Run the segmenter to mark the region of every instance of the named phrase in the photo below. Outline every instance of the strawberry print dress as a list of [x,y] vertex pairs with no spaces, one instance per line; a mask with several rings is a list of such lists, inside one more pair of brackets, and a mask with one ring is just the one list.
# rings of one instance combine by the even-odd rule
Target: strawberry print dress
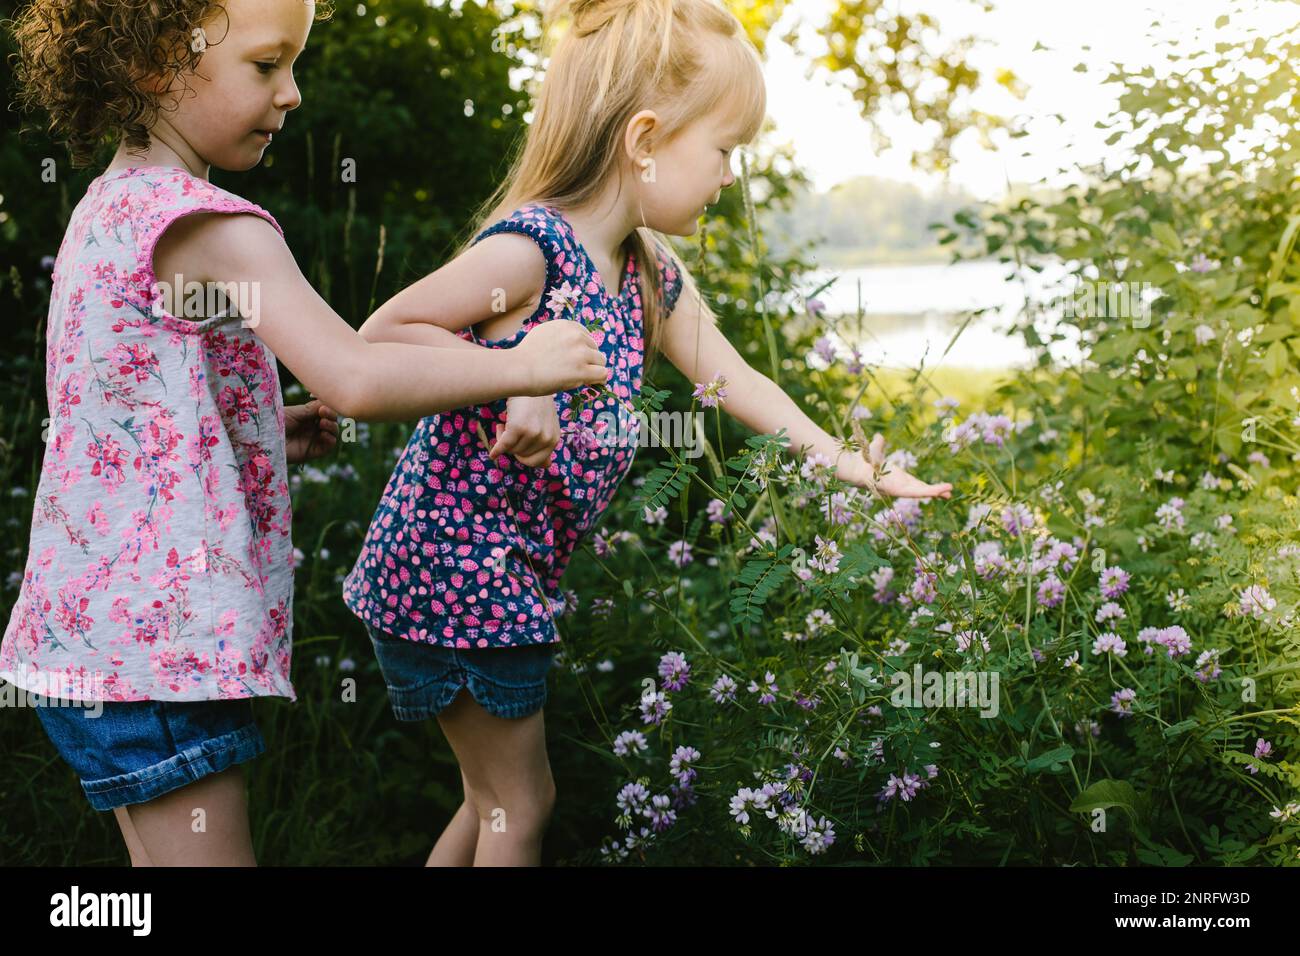
[[[607,359],[607,391],[581,389],[557,393],[555,400],[564,438],[547,467],[529,467],[507,454],[491,461],[479,435],[495,438],[497,423],[505,420],[506,399],[423,418],[414,431],[388,483],[343,590],[344,602],[362,621],[393,636],[453,648],[490,648],[559,642],[554,620],[566,610],[559,582],[577,544],[597,524],[631,465],[640,435],[635,400],[640,394],[644,347],[640,265],[631,254],[617,290],[608,290],[564,215],[552,205],[529,204],[480,233],[475,242],[501,232],[515,232],[535,240],[547,259],[547,277],[539,308],[512,337],[484,341],[467,329],[461,335],[489,348],[515,347],[534,325],[551,318],[570,318],[586,324]],[[673,310],[683,284],[672,257],[656,242],[665,317]]]
[[181,216],[202,212],[256,214],[281,229],[267,211],[176,167],[122,169],[96,178],[74,210],[55,261],[47,331],[48,428],[23,579],[0,648],[0,678],[36,694],[86,701],[195,701],[296,695],[290,681],[293,567],[282,400],[275,357],[232,308],[201,319],[176,317],[164,308],[163,284],[175,286],[175,277],[154,277],[153,249],[166,228]]

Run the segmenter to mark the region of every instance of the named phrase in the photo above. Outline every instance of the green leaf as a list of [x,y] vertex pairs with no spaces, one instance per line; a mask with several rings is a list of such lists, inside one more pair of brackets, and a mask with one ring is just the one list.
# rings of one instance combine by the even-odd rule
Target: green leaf
[[1300,227],[1300,215],[1294,215],[1289,219],[1281,237],[1268,276],[1265,288],[1264,307],[1269,304],[1269,289],[1280,279],[1294,248]]
[[1153,866],[1168,867],[1179,867],[1186,866],[1195,859],[1192,855],[1186,854],[1165,845],[1150,844],[1151,849],[1138,849],[1136,853],[1138,859]]
[[1075,753],[1074,748],[1067,744],[1033,758],[1026,763],[1024,769],[1030,773],[1036,773],[1046,769],[1052,772],[1059,772],[1063,767],[1064,763],[1070,759]]
[[858,541],[847,549],[840,567],[850,575],[862,576],[877,567],[886,565],[890,563],[876,553],[869,543],[865,541]]
[[1132,785],[1124,781],[1104,779],[1093,784],[1078,794],[1069,807],[1070,812],[1089,813],[1095,809],[1107,809],[1115,806],[1127,813],[1134,824],[1140,823],[1139,798]]
[[1286,368],[1288,363],[1287,350],[1281,341],[1274,341],[1265,354],[1263,361],[1264,369],[1271,378],[1278,378]]
[[1181,253],[1183,246],[1177,232],[1167,222],[1157,221],[1150,224],[1151,231],[1153,236],[1165,247],[1171,251]]
[[794,546],[786,544],[775,556],[763,556],[751,558],[736,576],[729,606],[734,622],[756,624],[761,623],[763,606],[778,591],[780,587],[793,573],[788,561]]
[[653,509],[663,506],[679,497],[686,488],[691,477],[699,471],[695,465],[680,460],[670,466],[658,466],[652,470],[641,487],[635,502],[637,506]]

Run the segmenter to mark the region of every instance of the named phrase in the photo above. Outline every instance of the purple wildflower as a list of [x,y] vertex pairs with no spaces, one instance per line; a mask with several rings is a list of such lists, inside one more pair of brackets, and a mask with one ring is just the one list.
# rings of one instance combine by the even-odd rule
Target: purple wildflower
[[683,689],[689,680],[690,674],[690,668],[686,659],[680,652],[671,651],[664,654],[659,661],[658,673],[662,680],[663,689],[667,691],[677,691]]

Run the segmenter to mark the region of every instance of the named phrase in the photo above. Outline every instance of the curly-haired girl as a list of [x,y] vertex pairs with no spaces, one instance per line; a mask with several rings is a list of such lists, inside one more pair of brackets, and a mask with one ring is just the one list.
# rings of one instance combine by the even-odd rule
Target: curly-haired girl
[[[43,108],[77,164],[87,164],[103,141],[117,142],[117,155],[75,206],[55,263],[48,324],[46,388],[51,426],[39,482],[25,574],[0,650],[0,677],[43,700],[38,717],[96,810],[114,810],[134,864],[251,864],[253,859],[241,766],[266,748],[250,709],[253,696],[296,697],[290,678],[293,564],[286,465],[332,447],[338,428],[333,409],[361,418],[401,420],[517,393],[540,395],[606,379],[602,358],[588,333],[574,321],[529,336],[522,352],[462,351],[366,341],[329,307],[302,277],[271,213],[208,182],[210,167],[241,172],[254,166],[301,99],[291,68],[306,43],[317,10],[302,0],[38,0],[21,9],[14,23],[24,103]],[[279,358],[319,400],[287,409],[282,404],[275,359]]]

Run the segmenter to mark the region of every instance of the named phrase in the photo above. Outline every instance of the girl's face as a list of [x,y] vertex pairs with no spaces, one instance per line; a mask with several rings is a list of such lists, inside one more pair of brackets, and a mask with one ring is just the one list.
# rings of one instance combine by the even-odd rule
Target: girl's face
[[[179,84],[162,97],[164,109],[152,134],[180,153],[183,145],[201,161],[221,169],[236,171],[248,170],[259,163],[272,135],[283,126],[286,112],[297,107],[302,99],[292,76],[292,64],[304,48],[314,17],[314,5],[303,0],[223,0],[225,14],[218,12],[191,37],[191,44],[204,51],[196,71],[185,78],[192,91],[184,91]],[[171,142],[174,136],[184,143]]]
[[715,112],[690,124],[664,145],[656,148],[648,158],[650,162],[637,172],[637,184],[646,226],[662,233],[684,236],[695,234],[706,206],[718,201],[722,190],[735,182],[731,167],[732,156],[741,136],[735,116],[721,111]]

